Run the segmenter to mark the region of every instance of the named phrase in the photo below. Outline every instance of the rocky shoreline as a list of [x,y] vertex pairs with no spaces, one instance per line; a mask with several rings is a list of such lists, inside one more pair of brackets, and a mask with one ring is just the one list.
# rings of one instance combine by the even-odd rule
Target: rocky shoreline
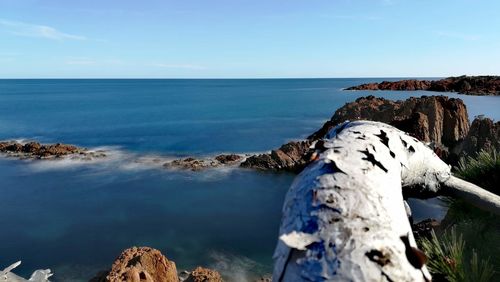
[[443,160],[452,165],[456,165],[460,157],[467,155],[474,155],[482,149],[493,149],[500,150],[500,122],[494,122],[489,118],[477,117],[470,125],[466,107],[462,100],[441,96],[423,96],[418,98],[412,97],[403,101],[394,101],[382,98],[377,98],[373,96],[359,98],[353,102],[347,104],[337,110],[329,121],[324,124],[319,130],[309,136],[306,140],[288,143],[270,153],[251,156],[241,163],[242,167],[265,170],[300,172],[313,158],[317,142],[325,136],[330,129],[348,120],[369,120],[383,122],[394,126],[421,141],[428,143]]
[[439,80],[418,80],[414,79],[395,81],[384,81],[380,83],[369,83],[347,88],[344,90],[387,90],[410,91],[422,90],[426,91],[447,92],[456,92],[467,95],[500,95],[500,76],[467,76],[454,77],[450,77]]
[[[287,143],[269,153],[252,155],[242,154],[221,154],[210,157],[188,157],[165,161],[160,158],[153,161],[159,166],[168,169],[199,171],[224,167],[239,167],[264,171],[285,171],[297,173],[309,164],[314,157],[315,147],[331,128],[348,120],[369,120],[383,122],[394,126],[421,141],[428,143],[441,158],[451,165],[456,165],[460,157],[467,155],[472,156],[481,150],[495,149],[500,151],[500,122],[493,122],[490,118],[478,117],[470,124],[466,107],[462,100],[443,96],[430,96],[412,97],[405,100],[396,101],[370,96],[360,98],[337,109],[332,117],[319,129],[304,140]],[[10,158],[50,160],[66,158],[76,159],[85,161],[107,157],[107,152],[102,150],[94,151],[67,144],[41,144],[37,142],[22,143],[14,141],[0,142],[0,153]]]

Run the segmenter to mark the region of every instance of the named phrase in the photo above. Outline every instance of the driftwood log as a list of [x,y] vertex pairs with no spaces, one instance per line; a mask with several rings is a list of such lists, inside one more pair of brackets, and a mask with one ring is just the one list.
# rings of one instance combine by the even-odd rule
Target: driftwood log
[[314,161],[297,177],[288,192],[285,200],[279,238],[274,257],[275,261],[273,281],[430,281],[431,277],[425,265],[426,257],[417,247],[407,215],[402,190],[413,195],[435,195],[439,193],[461,196],[479,206],[499,214],[500,208],[500,197],[452,176],[449,166],[437,157],[425,144],[397,129],[383,123],[368,121],[344,122],[330,131],[324,138],[313,145],[317,152],[312,157]]

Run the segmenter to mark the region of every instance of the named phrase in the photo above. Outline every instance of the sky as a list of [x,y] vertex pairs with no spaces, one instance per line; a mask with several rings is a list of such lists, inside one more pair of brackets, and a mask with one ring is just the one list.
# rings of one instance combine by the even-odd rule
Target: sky
[[380,77],[438,77],[460,75],[500,74],[500,0],[462,0],[177,0],[91,0],[79,1],[57,0],[0,0],[0,78],[251,78]]

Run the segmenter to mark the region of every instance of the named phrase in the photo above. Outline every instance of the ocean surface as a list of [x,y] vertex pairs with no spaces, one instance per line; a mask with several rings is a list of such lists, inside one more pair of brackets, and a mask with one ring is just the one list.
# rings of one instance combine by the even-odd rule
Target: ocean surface
[[[0,269],[22,259],[22,264],[15,272],[27,276],[37,268],[50,268],[55,272],[54,281],[86,281],[99,271],[108,268],[123,249],[133,246],[149,246],[159,249],[182,270],[199,265],[217,268],[231,281],[246,281],[252,277],[271,272],[273,251],[276,241],[283,198],[295,175],[286,173],[260,172],[236,168],[215,169],[199,172],[166,170],[152,160],[194,156],[209,156],[221,153],[251,153],[268,151],[288,141],[306,137],[329,119],[337,108],[361,96],[374,95],[396,100],[416,96],[442,94],[427,92],[391,92],[341,91],[345,87],[384,79],[281,79],[226,80],[0,80],[0,140],[35,140],[51,143],[58,142],[108,150],[109,158],[90,162],[74,161],[35,161],[0,158]],[[467,105],[470,118],[482,114],[500,120],[500,97],[469,96],[446,93],[446,95],[463,99]],[[438,200],[423,201],[416,200],[411,202],[416,220],[432,217],[444,217],[445,209]]]

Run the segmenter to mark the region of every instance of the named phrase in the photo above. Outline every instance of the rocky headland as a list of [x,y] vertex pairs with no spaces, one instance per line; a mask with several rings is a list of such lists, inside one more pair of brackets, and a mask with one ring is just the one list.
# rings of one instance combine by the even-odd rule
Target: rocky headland
[[462,100],[441,96],[423,96],[418,98],[412,97],[403,101],[394,101],[372,96],[366,96],[345,105],[337,110],[329,121],[303,141],[288,143],[270,153],[251,156],[241,163],[242,167],[267,170],[299,172],[310,162],[315,150],[314,145],[317,141],[323,138],[330,129],[348,120],[370,120],[383,122],[394,126],[408,133],[417,139],[428,143],[442,159],[453,165],[457,163],[459,158],[464,155],[473,155],[483,149],[500,149],[500,122],[494,123],[491,119],[478,117],[470,125],[466,107]]
[[458,77],[450,77],[439,80],[418,80],[414,79],[395,81],[384,81],[380,83],[369,83],[347,88],[344,90],[388,90],[411,91],[420,90],[442,92],[456,92],[468,95],[500,95],[500,76],[460,76]]
[[87,160],[95,158],[101,158],[107,156],[103,151],[92,151],[85,148],[81,148],[73,145],[63,144],[59,143],[55,144],[42,144],[35,142],[22,143],[15,141],[2,141],[0,144],[0,153],[1,153],[7,156],[22,159],[56,159],[64,157],[72,157]]

